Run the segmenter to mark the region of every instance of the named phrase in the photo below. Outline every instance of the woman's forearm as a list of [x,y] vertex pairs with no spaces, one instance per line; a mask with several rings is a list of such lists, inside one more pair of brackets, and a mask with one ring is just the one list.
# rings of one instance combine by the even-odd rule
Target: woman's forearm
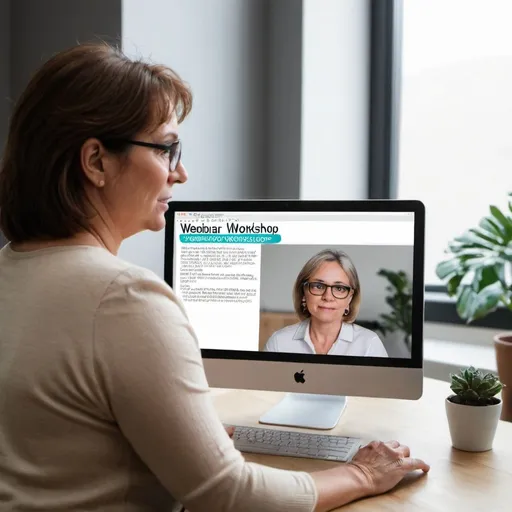
[[370,494],[368,487],[360,471],[352,465],[345,465],[327,470],[311,473],[317,489],[318,497],[316,506],[313,512],[325,512],[342,506],[348,503],[366,496]]

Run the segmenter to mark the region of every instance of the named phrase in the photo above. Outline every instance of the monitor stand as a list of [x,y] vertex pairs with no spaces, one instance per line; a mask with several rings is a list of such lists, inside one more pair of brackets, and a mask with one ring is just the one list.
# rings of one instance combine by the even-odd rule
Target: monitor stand
[[283,399],[266,413],[260,417],[259,422],[265,424],[308,428],[325,430],[334,428],[337,424],[346,406],[347,399],[345,396],[291,393],[287,393]]

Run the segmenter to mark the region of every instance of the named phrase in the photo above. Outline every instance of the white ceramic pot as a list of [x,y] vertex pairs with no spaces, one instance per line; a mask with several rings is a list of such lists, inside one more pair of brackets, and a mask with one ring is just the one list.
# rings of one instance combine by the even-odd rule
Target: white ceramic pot
[[472,406],[453,403],[447,398],[445,402],[446,410],[453,447],[465,451],[478,452],[491,450],[502,407],[501,399],[498,404],[483,406]]

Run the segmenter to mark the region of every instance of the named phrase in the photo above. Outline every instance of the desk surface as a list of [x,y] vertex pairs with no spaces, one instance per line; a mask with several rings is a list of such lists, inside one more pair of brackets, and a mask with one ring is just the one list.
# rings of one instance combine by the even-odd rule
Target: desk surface
[[[463,452],[452,448],[445,411],[444,401],[450,392],[449,383],[425,378],[423,396],[419,401],[361,398],[349,398],[346,409],[335,429],[324,433],[360,437],[363,441],[396,439],[411,448],[412,456],[422,458],[432,466],[429,474],[421,477],[412,474],[393,490],[386,494],[358,501],[339,509],[345,512],[404,511],[413,512],[479,511],[484,510],[492,512],[511,511],[512,493],[512,423],[500,421],[497,429],[493,450],[481,453]],[[216,408],[223,422],[228,424],[262,426],[258,421],[259,416],[280,400],[285,393],[213,389]],[[245,454],[245,459],[274,467],[303,471],[313,471],[332,467],[337,463],[310,459],[250,454]]]

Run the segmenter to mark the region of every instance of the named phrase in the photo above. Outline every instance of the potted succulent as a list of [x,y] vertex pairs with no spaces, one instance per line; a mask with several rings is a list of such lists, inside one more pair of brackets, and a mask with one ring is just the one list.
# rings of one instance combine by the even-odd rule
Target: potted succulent
[[[469,230],[451,242],[446,252],[451,254],[450,258],[439,263],[436,268],[437,277],[446,282],[448,295],[456,298],[456,307],[458,315],[468,323],[485,316],[501,307],[510,312],[510,324],[512,329],[512,215],[503,212],[495,206],[490,206],[490,214],[480,220],[479,225]],[[498,373],[501,380],[507,387],[503,391],[503,406],[501,419],[512,422],[512,332],[498,334],[494,339]],[[509,193],[508,209],[512,214],[512,193]]]
[[479,370],[472,367],[461,370],[459,374],[450,374],[451,380],[451,390],[455,393],[447,397],[445,404],[453,447],[462,450],[476,452],[491,450],[503,402],[496,396],[502,389],[503,385],[496,376],[491,373],[484,374]]

